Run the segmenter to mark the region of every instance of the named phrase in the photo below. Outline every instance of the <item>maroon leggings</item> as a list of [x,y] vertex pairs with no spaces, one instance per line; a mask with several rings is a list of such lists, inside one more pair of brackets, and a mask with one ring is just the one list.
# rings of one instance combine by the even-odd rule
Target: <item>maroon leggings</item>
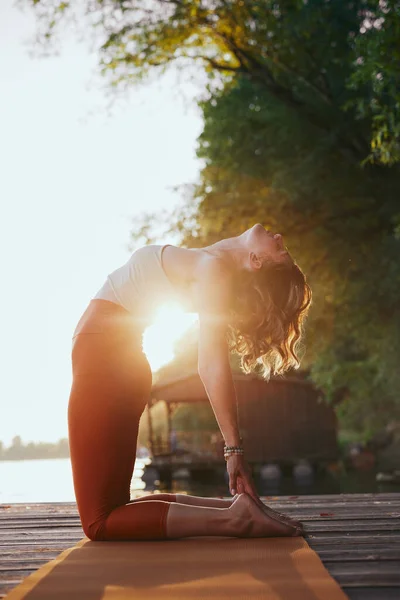
[[83,529],[87,537],[93,540],[153,540],[166,539],[166,520],[171,501],[176,502],[176,494],[156,494],[130,501],[130,485],[135,462],[139,421],[150,395],[152,378],[149,364],[142,350],[140,329],[131,314],[122,307],[110,301],[96,299],[91,301],[76,327],[73,338],[72,355],[73,378],[68,408],[69,441],[75,494]]

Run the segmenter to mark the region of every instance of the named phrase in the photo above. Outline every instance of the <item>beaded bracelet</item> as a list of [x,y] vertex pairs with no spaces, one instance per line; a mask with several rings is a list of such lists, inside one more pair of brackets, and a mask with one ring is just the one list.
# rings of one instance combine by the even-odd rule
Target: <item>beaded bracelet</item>
[[[242,446],[227,446],[225,443],[224,448],[224,452],[225,450],[238,449],[242,449]],[[243,442],[243,438],[241,437],[239,437],[239,443],[242,444]]]
[[235,455],[243,455],[244,451],[243,452],[243,448],[236,448],[238,449],[224,451],[224,457],[226,461],[230,456]]

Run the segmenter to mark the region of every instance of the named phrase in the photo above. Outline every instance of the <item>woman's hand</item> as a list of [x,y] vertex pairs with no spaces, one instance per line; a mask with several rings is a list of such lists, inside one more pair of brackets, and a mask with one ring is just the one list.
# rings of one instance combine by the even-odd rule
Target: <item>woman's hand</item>
[[243,458],[243,456],[234,454],[227,458],[227,469],[229,476],[229,485],[232,495],[244,493],[249,494],[266,514],[278,521],[297,529],[300,534],[304,534],[301,522],[272,509],[264,504],[259,497],[253,481],[250,468],[248,464]]
[[259,499],[255,485],[253,481],[250,468],[247,462],[244,460],[242,455],[236,455],[234,454],[227,458],[227,469],[229,477],[229,488],[232,495],[246,493],[254,498],[257,503],[261,502]]

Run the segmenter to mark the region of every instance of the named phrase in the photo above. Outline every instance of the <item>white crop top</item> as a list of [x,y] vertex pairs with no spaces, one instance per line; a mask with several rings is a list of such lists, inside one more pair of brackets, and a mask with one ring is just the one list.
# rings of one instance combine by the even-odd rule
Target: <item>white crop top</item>
[[143,321],[144,328],[149,320],[153,317],[157,308],[166,301],[177,298],[174,287],[167,277],[162,266],[162,252],[167,245],[147,245],[135,251],[124,265],[110,273],[102,287],[93,298],[107,300],[119,304],[135,316],[139,321]]

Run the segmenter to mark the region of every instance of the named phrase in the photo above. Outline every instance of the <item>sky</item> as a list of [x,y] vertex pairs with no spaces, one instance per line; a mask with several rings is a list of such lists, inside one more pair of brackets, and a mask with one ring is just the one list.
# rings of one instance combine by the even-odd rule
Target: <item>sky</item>
[[[0,440],[8,446],[15,435],[20,435],[24,441],[54,441],[67,436],[67,405],[72,379],[71,356],[71,337],[79,318],[110,272],[123,264],[130,256],[130,235],[141,212],[173,208],[180,200],[180,194],[172,190],[173,186],[197,181],[201,164],[195,155],[196,141],[202,129],[202,119],[194,99],[199,90],[189,82],[179,84],[174,69],[157,80],[135,89],[107,115],[108,100],[95,75],[98,58],[88,45],[66,36],[59,56],[32,59],[28,48],[36,27],[32,10],[18,10],[12,0],[2,0],[0,6],[0,265],[1,272],[0,315]],[[150,362],[155,369],[158,357],[152,359],[149,352]],[[160,238],[159,243],[172,241]]]

